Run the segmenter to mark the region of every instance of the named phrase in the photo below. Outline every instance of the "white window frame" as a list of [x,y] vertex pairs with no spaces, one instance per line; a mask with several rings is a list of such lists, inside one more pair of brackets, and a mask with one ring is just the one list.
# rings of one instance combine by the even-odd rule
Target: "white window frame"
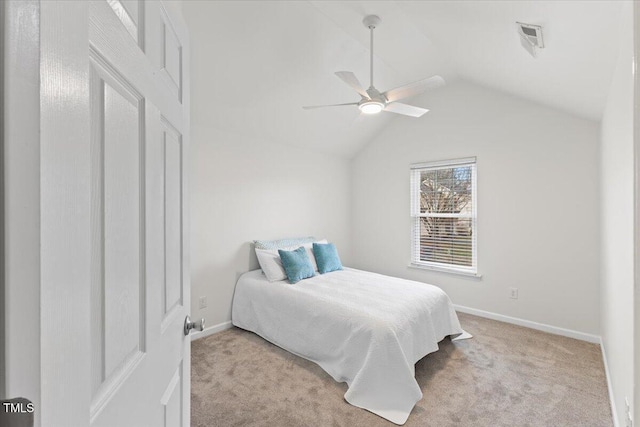
[[[478,231],[477,222],[477,162],[475,157],[410,164],[410,182],[411,246],[411,258],[410,267],[441,271],[465,275],[480,277],[478,273],[477,252]],[[452,264],[420,260],[420,239],[415,237],[420,235],[420,218],[429,216],[440,217],[470,218],[472,225],[472,265],[467,267]],[[449,169],[461,166],[471,166],[472,180],[472,189],[471,214],[460,214],[442,213],[438,214],[420,213],[420,173],[427,170]]]

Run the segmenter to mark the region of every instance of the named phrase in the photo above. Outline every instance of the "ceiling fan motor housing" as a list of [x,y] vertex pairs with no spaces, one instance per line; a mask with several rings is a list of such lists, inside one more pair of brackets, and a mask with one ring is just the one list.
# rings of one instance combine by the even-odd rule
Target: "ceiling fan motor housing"
[[375,87],[371,86],[366,91],[369,96],[370,99],[376,101],[381,102],[386,104],[387,100]]

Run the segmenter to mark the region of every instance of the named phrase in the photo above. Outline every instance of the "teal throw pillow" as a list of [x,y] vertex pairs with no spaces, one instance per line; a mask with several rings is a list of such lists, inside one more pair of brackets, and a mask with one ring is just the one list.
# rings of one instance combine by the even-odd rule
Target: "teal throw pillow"
[[318,267],[318,271],[322,274],[343,269],[336,247],[333,243],[323,244],[313,243],[313,251]]
[[303,279],[315,276],[315,270],[304,247],[300,247],[297,249],[292,251],[278,250],[282,263],[289,281],[293,284],[298,282]]

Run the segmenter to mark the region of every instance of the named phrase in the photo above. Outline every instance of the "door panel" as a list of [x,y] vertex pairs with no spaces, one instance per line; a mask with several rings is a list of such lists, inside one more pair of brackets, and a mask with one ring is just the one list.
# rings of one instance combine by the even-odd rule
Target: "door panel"
[[161,403],[163,406],[163,427],[182,427],[182,402],[183,398],[182,369],[182,364],[180,364],[163,395],[161,399]]
[[104,290],[104,376],[108,377],[131,357],[144,350],[141,329],[144,330],[145,313],[140,296],[144,294],[144,282],[140,235],[141,231],[140,196],[140,137],[143,133],[140,119],[141,103],[138,99],[129,99],[112,86],[104,84],[104,136],[102,150],[104,158],[103,164],[104,184],[102,195],[104,204],[103,212],[104,241],[93,242],[104,246],[104,277],[102,285]]
[[174,27],[165,10],[161,7],[159,16],[160,20],[160,25],[159,32],[156,33],[160,51],[158,66],[161,71],[161,75],[169,86],[176,96],[179,102],[182,102],[182,45]]
[[164,200],[165,204],[164,208],[165,218],[164,230],[165,234],[165,264],[164,309],[165,321],[179,308],[183,305],[182,254],[182,214],[181,210],[182,200],[182,137],[174,127],[163,117],[164,173],[165,191]]
[[126,29],[140,47],[143,48],[142,39],[142,23],[140,19],[142,15],[141,11],[143,3],[137,0],[107,0],[116,15]]
[[144,298],[145,293],[144,266],[144,249],[141,243],[141,236],[144,229],[141,200],[142,186],[141,157],[144,133],[144,100],[127,82],[106,64],[104,59],[94,56],[91,61],[90,84],[92,142],[91,228],[92,276],[91,290],[92,302],[92,416],[100,409],[115,389],[132,370],[143,354],[145,342],[144,326],[146,321]]

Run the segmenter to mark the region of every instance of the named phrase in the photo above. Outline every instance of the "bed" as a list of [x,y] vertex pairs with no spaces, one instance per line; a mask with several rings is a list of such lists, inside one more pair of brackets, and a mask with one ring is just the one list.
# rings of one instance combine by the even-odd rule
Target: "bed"
[[274,344],[292,353],[316,363],[338,382],[347,382],[348,389],[344,397],[348,403],[372,412],[396,424],[404,424],[414,406],[423,397],[415,378],[415,363],[426,355],[438,350],[438,342],[447,336],[457,336],[464,333],[448,296],[439,287],[344,267],[343,270],[315,276],[292,285],[287,280],[269,282],[260,269],[242,274],[237,283],[232,306],[232,322],[235,326],[255,333]]

